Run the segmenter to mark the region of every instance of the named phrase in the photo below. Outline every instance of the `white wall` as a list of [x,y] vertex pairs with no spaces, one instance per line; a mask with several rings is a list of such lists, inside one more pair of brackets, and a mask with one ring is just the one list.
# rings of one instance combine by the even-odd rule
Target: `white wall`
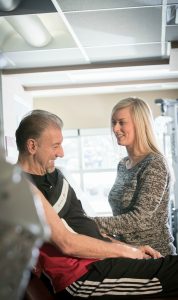
[[7,160],[13,163],[16,161],[17,157],[17,153],[15,139],[15,131],[18,125],[20,120],[25,113],[33,108],[33,100],[31,96],[25,92],[24,91],[22,87],[18,82],[13,76],[7,76],[3,75],[2,78],[2,94],[3,116],[3,120],[5,147],[8,144]]
[[90,95],[70,96],[66,96],[49,98],[45,97],[41,98],[34,98],[34,109],[44,109],[54,113],[58,115],[63,119],[64,123],[64,129],[91,128],[104,128],[110,126],[110,117],[111,111],[114,105],[120,100],[129,96],[137,96],[143,99],[148,102],[152,110],[155,117],[160,115],[160,107],[153,102],[156,98],[178,99],[178,90],[168,90],[166,91],[143,92],[131,93],[114,94]]

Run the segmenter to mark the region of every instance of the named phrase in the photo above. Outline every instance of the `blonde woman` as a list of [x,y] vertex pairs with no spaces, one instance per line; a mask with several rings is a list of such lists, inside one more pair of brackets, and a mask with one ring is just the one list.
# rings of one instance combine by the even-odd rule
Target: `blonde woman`
[[137,245],[144,244],[148,244],[157,250],[163,255],[176,254],[175,248],[173,244],[173,238],[169,224],[170,187],[171,183],[170,172],[165,158],[159,149],[156,140],[153,124],[153,119],[151,111],[149,107],[143,100],[136,98],[128,98],[122,100],[115,105],[112,111],[111,118],[112,129],[117,141],[118,145],[125,146],[127,151],[128,156],[122,159],[118,164],[116,180],[109,194],[109,200],[113,213],[113,217],[96,217],[95,219],[101,230],[107,234],[113,235],[122,241]]

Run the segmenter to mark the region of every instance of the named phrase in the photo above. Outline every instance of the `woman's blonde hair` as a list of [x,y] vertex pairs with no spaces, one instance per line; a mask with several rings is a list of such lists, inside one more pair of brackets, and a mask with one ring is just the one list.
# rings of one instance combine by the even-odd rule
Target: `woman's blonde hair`
[[120,101],[113,107],[111,115],[111,125],[115,114],[118,110],[128,107],[130,108],[131,113],[133,121],[135,126],[136,144],[136,148],[142,153],[160,153],[161,155],[161,152],[158,145],[156,140],[156,136],[154,130],[154,122],[151,110],[147,103],[146,103],[141,99],[134,97],[130,97]]

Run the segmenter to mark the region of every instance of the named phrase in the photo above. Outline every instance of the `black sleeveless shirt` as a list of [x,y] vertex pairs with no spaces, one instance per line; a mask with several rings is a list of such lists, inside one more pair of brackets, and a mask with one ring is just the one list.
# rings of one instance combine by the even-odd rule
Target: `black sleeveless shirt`
[[[68,182],[68,190],[65,202],[62,208],[58,213],[59,217],[64,219],[67,223],[75,232],[103,240],[108,240],[101,235],[97,225],[93,219],[88,217],[83,209],[81,202],[77,197],[75,192]],[[59,199],[63,188],[64,179],[67,181],[59,169],[55,169],[55,171],[51,173],[47,173],[44,175],[37,175],[26,173],[30,180],[43,194],[53,207]]]

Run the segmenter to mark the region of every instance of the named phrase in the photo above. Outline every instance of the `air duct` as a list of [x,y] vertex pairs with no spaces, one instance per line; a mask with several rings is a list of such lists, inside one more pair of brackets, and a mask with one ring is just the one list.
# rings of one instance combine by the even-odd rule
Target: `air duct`
[[51,41],[52,37],[40,19],[37,15],[20,15],[18,16],[12,16],[6,17],[6,19],[13,28],[14,29],[19,33],[28,44],[34,47],[43,47],[45,46]]
[[11,11],[17,8],[17,7],[20,3],[22,0],[0,0],[0,11],[6,12],[7,11]]

